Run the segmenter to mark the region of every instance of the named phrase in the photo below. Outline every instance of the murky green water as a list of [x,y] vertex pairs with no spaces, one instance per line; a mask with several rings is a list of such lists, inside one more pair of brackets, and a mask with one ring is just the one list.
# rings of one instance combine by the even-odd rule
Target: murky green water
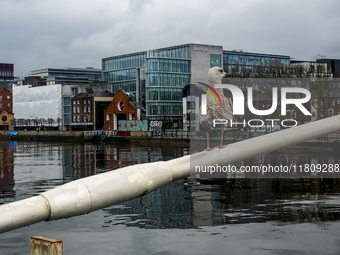
[[[330,179],[246,179],[196,180],[188,179],[177,181],[146,196],[85,215],[51,222],[43,222],[0,235],[0,254],[28,254],[30,237],[39,235],[63,240],[64,246],[64,254],[254,254],[340,254],[340,180]],[[133,164],[172,159],[189,153],[189,149],[165,144],[151,147],[138,145],[77,144],[13,142],[0,141],[0,205],[35,195],[46,190],[73,180]],[[286,151],[268,155],[267,159],[294,157],[304,162],[327,161],[339,163],[338,154],[327,150],[313,151]]]

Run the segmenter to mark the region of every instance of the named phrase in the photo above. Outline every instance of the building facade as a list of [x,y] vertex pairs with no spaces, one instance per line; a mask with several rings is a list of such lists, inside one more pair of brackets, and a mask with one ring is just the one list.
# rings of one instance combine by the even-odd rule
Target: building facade
[[72,129],[79,130],[91,130],[95,129],[101,130],[104,126],[104,113],[106,108],[111,104],[115,95],[107,91],[101,92],[92,92],[88,91],[87,93],[81,93],[76,96],[72,98]]
[[165,129],[170,128],[182,128],[183,113],[182,104],[182,89],[188,84],[200,81],[207,82],[207,73],[210,67],[217,66],[222,67],[223,55],[223,50],[222,46],[207,45],[201,44],[186,44],[176,46],[151,50],[106,58],[102,59],[103,80],[108,82],[111,86],[112,92],[115,93],[121,89],[128,93],[132,101],[137,108],[141,110],[141,118],[149,120],[162,121]]
[[5,90],[0,87],[0,110],[4,109],[8,111],[9,112],[13,112],[13,99],[12,92],[7,90]]
[[113,99],[111,104],[105,109],[104,113],[105,119],[104,124],[105,130],[118,130],[118,124],[120,120],[136,120],[140,119],[138,115],[138,109],[129,101],[129,97],[128,96],[123,90],[119,90],[115,95]]
[[62,69],[54,68],[46,68],[44,69],[35,70],[31,72],[30,76],[26,77],[23,80],[16,82],[20,85],[32,85],[33,87],[38,86],[42,86],[60,84],[69,84],[67,85],[75,84],[79,85],[80,84],[86,84],[97,83],[102,80],[102,74],[101,69],[89,68],[66,68]]
[[225,71],[232,77],[257,77],[276,76],[280,76],[284,75],[288,72],[289,68],[290,60],[290,56],[269,54],[256,53],[246,52],[239,50],[229,51],[223,50],[223,67]]
[[327,69],[330,69],[332,74],[333,78],[340,78],[340,59],[317,59],[318,64],[319,63],[323,63],[327,64]]
[[33,129],[39,128],[62,129],[62,85],[47,86],[39,87],[31,87],[30,85],[20,86],[15,85],[13,88],[13,110],[16,120],[16,128],[21,129]]
[[14,130],[14,114],[12,112],[8,112],[6,109],[2,109],[1,111],[0,109],[0,130]]
[[12,84],[14,81],[14,64],[4,63],[0,63],[0,88],[7,89],[5,90],[9,90],[12,88]]

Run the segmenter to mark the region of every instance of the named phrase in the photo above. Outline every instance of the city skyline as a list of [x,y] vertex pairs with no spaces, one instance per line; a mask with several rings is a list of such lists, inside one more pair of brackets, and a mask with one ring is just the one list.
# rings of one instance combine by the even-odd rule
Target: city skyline
[[10,1],[2,0],[1,4],[4,11],[0,18],[3,25],[0,29],[1,33],[0,47],[2,63],[13,63],[15,67],[15,76],[21,78],[28,75],[31,71],[44,68],[87,67],[101,68],[101,59],[105,57],[189,43],[220,45],[227,50],[240,49],[248,52],[252,52],[288,55],[297,60],[310,60],[318,54],[331,58],[340,58],[340,51],[338,44],[337,25],[340,21],[340,16],[337,11],[340,4],[336,0],[316,1],[276,1],[274,5],[270,0],[261,0],[249,2],[237,1],[213,1],[201,0],[193,2],[189,1],[123,1],[119,0],[79,1],[63,1],[22,0]]

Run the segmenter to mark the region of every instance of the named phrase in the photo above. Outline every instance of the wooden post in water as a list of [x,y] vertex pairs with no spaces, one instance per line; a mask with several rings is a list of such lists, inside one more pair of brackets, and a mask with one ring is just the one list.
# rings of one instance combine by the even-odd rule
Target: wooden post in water
[[48,238],[40,236],[35,236],[37,237],[31,237],[30,246],[30,255],[62,255],[63,253],[63,246],[62,241],[56,240],[57,239]]

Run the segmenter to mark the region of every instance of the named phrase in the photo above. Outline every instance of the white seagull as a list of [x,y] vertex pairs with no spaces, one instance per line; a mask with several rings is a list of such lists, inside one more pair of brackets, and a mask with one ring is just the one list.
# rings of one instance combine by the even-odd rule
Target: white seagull
[[200,114],[200,124],[203,129],[206,133],[207,139],[207,146],[206,150],[212,150],[209,145],[209,136],[216,130],[221,130],[221,143],[219,147],[222,148],[223,146],[223,135],[224,125],[218,125],[218,127],[213,128],[213,123],[214,119],[232,119],[233,116],[230,101],[227,97],[224,96],[223,89],[219,88],[215,88],[215,84],[222,84],[222,80],[226,75],[226,74],[221,67],[213,67],[208,70],[209,85],[215,89],[219,96],[221,100],[221,105],[219,102],[216,106],[214,99],[208,96],[207,99],[207,111],[206,115]]

